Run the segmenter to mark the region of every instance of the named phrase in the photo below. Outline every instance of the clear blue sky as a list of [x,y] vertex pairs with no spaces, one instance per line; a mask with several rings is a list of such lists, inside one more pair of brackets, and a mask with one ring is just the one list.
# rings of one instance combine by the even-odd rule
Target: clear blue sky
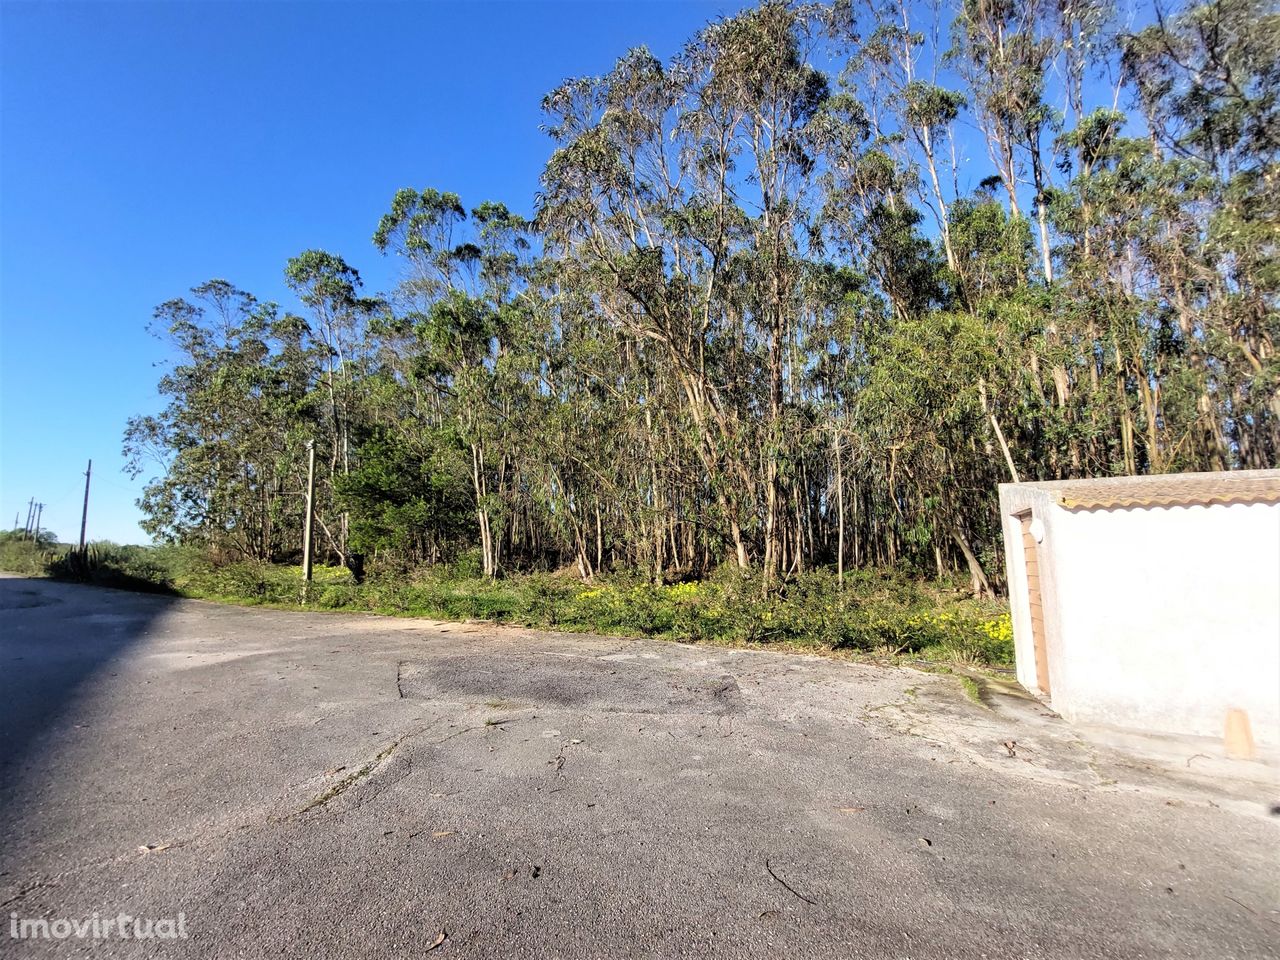
[[225,278],[262,298],[291,303],[280,281],[286,258],[313,246],[340,253],[361,270],[372,290],[391,286],[390,266],[374,251],[369,237],[395,190],[405,185],[455,190],[469,205],[496,198],[528,214],[550,142],[539,130],[541,96],[567,76],[601,73],[627,48],[643,43],[666,58],[706,20],[743,6],[743,1],[542,3],[0,3],[0,527],[7,527],[33,496],[47,504],[42,524],[68,541],[77,537],[84,465],[95,461],[89,537],[143,543],[135,501],[141,486],[122,474],[121,440],[127,417],[159,408],[154,388],[164,349],[144,331],[154,306],[211,277]]

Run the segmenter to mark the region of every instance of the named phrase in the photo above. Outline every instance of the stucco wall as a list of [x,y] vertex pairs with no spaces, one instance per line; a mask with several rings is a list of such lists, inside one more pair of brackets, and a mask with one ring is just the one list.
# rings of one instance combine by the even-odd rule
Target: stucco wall
[[1026,484],[1001,490],[1020,683],[1032,689],[1036,684],[1019,523],[1011,514],[1028,508],[1045,523],[1039,551],[1052,706],[1069,720],[1102,723],[1166,732],[1221,736],[1228,708],[1247,710],[1258,742],[1280,745],[1280,504],[1252,503],[1069,511],[1057,505],[1049,493]]

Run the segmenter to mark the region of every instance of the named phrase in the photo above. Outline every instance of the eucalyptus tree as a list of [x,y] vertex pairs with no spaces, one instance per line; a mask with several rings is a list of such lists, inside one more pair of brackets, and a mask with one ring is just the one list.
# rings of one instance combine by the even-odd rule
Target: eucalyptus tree
[[767,3],[704,28],[670,64],[664,65],[642,47],[627,53],[607,76],[569,81],[544,99],[549,131],[559,144],[545,170],[539,219],[555,257],[566,265],[565,283],[589,285],[600,313],[627,336],[662,352],[679,414],[689,423],[735,563],[745,570],[755,553],[767,577],[779,569],[785,513],[781,477],[788,454],[787,350],[800,314],[798,294],[814,210],[813,145],[808,126],[828,96],[827,79],[807,62],[806,48],[819,37],[818,9]]
[[1273,464],[1280,449],[1275,341],[1280,328],[1280,205],[1276,188],[1280,181],[1280,11],[1264,0],[1216,0],[1191,7],[1126,39],[1124,63],[1151,134],[1151,161],[1161,174],[1162,186],[1182,208],[1165,212],[1164,242],[1151,251],[1151,262],[1167,292],[1190,363],[1199,381],[1196,402],[1197,443],[1214,467],[1223,468],[1237,455],[1250,465]]
[[[350,475],[353,456],[352,434],[359,415],[358,383],[368,370],[369,355],[368,320],[383,307],[379,299],[361,296],[362,282],[358,272],[338,256],[314,248],[290,259],[286,265],[285,276],[288,285],[311,311],[313,335],[322,352],[323,371],[321,378],[328,405],[329,463],[322,479],[330,487],[330,500],[336,477]],[[361,556],[351,553],[349,539],[349,512],[344,510],[339,513],[337,531],[330,529],[323,513],[317,513],[317,522],[338,556],[359,575],[362,563]]]
[[1280,211],[1280,15],[1263,0],[1192,0],[1131,34],[1109,0],[954,0],[829,5],[767,1],[705,26],[668,62],[636,47],[601,76],[565,80],[542,101],[552,146],[532,223],[499,202],[467,208],[455,193],[399,190],[374,232],[375,247],[404,266],[398,288],[384,300],[364,295],[357,270],[339,257],[313,249],[290,261],[285,274],[305,320],[216,280],[156,311],[175,361],[160,383],[165,411],[130,421],[125,447],[139,471],[154,454],[163,472],[144,493],[147,530],[237,556],[284,560],[297,552],[305,440],[320,445],[318,520],[327,553],[359,571],[363,553],[395,566],[450,561],[474,545],[483,573],[570,565],[584,580],[627,569],[658,582],[705,575],[721,563],[758,574],[766,591],[813,567],[888,564],[941,575],[964,570],[976,595],[999,588],[999,481],[1274,465],[1280,450],[1277,359]]
[[503,527],[516,452],[510,445],[517,432],[510,428],[530,379],[520,363],[528,354],[520,350],[528,324],[528,305],[521,300],[529,251],[529,224],[502,204],[486,202],[471,212],[472,232],[466,235],[467,213],[456,193],[402,189],[396,193],[373,238],[379,251],[403,257],[407,268],[398,293],[399,305],[411,312],[416,338],[410,348],[421,353],[420,362],[435,375],[446,418],[469,453],[469,467],[484,575],[494,577],[500,570]]
[[138,476],[158,466],[164,473],[146,484],[140,503],[144,513],[143,529],[160,540],[200,542],[227,554],[266,560],[286,555],[293,542],[292,522],[301,514],[301,440],[293,425],[310,414],[307,403],[312,355],[297,317],[280,315],[275,304],[263,303],[224,280],[213,280],[192,289],[192,299],[179,298],[162,303],[155,312],[151,331],[167,343],[172,359],[157,388],[168,403],[160,414],[130,418],[123,447],[131,475]]
[[876,130],[897,157],[906,182],[921,183],[917,168],[922,166],[927,173],[928,190],[919,190],[919,196],[932,213],[949,269],[956,267],[950,232],[949,205],[958,194],[958,162],[954,139],[954,126],[968,103],[964,94],[939,84],[942,9],[935,4],[926,23],[915,23],[911,3],[901,0],[895,6],[870,3],[864,35],[842,78],[847,88],[870,92],[877,101]]
[[1044,102],[1044,85],[1053,42],[1040,32],[1041,0],[962,0],[952,25],[954,45],[950,55],[971,88],[981,124],[988,142],[989,155],[1006,192],[1012,214],[1021,215],[1018,186],[1023,176],[1022,152],[1030,166],[1039,234],[1042,272],[1046,283],[1054,280],[1048,220],[1049,184],[1042,140],[1046,130],[1057,122],[1054,111]]

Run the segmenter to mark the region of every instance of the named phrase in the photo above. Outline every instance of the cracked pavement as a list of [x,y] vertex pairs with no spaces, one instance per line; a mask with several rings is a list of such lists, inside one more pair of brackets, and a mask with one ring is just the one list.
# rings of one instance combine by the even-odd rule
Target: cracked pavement
[[244,609],[8,577],[0,582],[0,905],[18,917],[184,916],[189,939],[170,941],[13,940],[6,915],[0,950],[6,958],[80,955],[206,957],[884,957],[907,958],[1260,957],[1280,955],[1280,821],[1273,767],[1216,760],[1154,759],[1069,727],[1013,688],[991,687],[986,707],[967,701],[954,678],[808,656],[386,618]]

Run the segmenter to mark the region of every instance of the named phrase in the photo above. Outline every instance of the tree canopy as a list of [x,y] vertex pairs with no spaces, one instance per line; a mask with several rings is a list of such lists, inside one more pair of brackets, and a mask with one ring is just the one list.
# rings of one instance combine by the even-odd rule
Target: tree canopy
[[298,315],[215,279],[156,309],[155,322],[178,358],[160,382],[166,410],[130,421],[125,448],[138,472],[162,465],[141,501],[149,533],[251,558],[288,559],[299,551],[307,439],[318,447],[317,539],[334,562],[435,563],[475,550],[484,573],[572,565],[583,578],[625,567],[659,580],[702,576],[724,563],[760,575],[766,586],[813,567],[882,564],[967,573],[977,594],[999,587],[998,482],[1275,465],[1280,445],[1280,400],[1274,344],[1280,328],[1280,14],[1265,0],[1194,2],[1132,31],[1107,0],[955,0],[950,4],[766,3],[706,25],[669,61],[640,48],[624,52],[606,75],[568,79],[542,101],[551,148],[529,216],[434,188],[398,190],[372,236],[375,249],[403,265],[397,289],[369,297],[355,268],[333,253],[306,250],[285,266]]

